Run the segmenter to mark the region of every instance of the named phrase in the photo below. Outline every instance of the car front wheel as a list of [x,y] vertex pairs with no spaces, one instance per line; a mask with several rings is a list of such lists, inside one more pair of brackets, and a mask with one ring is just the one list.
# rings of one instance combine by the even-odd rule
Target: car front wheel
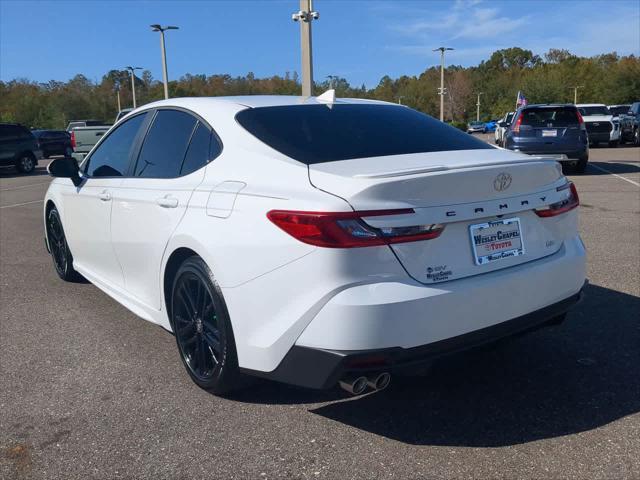
[[222,295],[210,269],[200,257],[194,256],[184,261],[176,273],[173,283],[171,298],[171,321],[182,362],[193,381],[202,388],[217,394],[228,393],[238,386],[240,377],[233,333],[228,313]]
[[53,207],[48,213],[46,222],[48,246],[51,254],[56,272],[60,278],[66,281],[73,282],[81,281],[82,277],[73,267],[73,257],[68,246],[64,232],[60,216],[57,208]]
[[22,173],[28,174],[33,172],[35,169],[36,163],[35,159],[32,155],[28,154],[23,154],[18,160],[16,164],[17,169]]

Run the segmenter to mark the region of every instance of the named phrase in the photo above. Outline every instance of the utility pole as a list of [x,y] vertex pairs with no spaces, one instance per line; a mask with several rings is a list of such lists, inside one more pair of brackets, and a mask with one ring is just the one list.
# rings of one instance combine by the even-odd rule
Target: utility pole
[[137,67],[127,66],[126,69],[130,71],[131,77],[132,90],[133,106],[134,110],[137,106],[136,104],[135,83],[135,70],[139,70],[143,69],[141,67]]
[[455,50],[450,47],[438,47],[432,51],[441,51],[441,78],[440,87],[438,93],[440,96],[440,121],[444,121],[444,97],[445,93],[444,84],[444,71],[445,55],[445,51],[450,50]]
[[164,98],[167,99],[169,98],[168,89],[168,78],[167,67],[166,54],[164,32],[167,30],[176,30],[180,27],[174,26],[169,26],[163,27],[158,24],[154,24],[150,26],[154,32],[160,32],[160,37],[161,51],[163,74],[164,94]]
[[480,96],[485,93],[483,92],[478,92],[477,97],[477,105],[476,103],[477,109],[477,116],[476,121],[479,121],[480,111]]
[[300,23],[301,42],[302,80],[302,96],[312,96],[313,80],[312,51],[312,42],[311,21],[319,19],[319,12],[313,11],[312,4],[312,0],[300,0],[300,10],[292,15],[292,20]]
[[575,90],[574,91],[574,104],[577,104],[577,92],[579,88],[584,88],[584,86],[580,85],[578,86],[572,86],[567,88]]

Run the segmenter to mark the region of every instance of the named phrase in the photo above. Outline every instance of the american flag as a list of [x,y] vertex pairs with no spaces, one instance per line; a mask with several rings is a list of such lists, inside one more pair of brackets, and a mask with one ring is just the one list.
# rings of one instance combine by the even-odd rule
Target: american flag
[[527,100],[523,93],[520,91],[518,91],[516,106],[516,107],[525,106],[528,104]]

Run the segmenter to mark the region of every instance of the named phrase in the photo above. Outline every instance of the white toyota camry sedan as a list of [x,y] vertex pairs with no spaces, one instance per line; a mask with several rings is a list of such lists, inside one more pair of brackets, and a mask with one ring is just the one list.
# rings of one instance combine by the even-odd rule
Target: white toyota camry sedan
[[115,124],[79,165],[71,158],[53,160],[48,169],[54,178],[44,200],[45,239],[58,275],[69,282],[83,277],[142,318],[174,332],[180,356],[190,377],[201,387],[219,394],[233,390],[247,374],[312,388],[330,388],[337,384],[354,394],[385,387],[394,373],[408,373],[450,353],[540,326],[559,323],[569,308],[581,298],[585,277],[585,250],[578,233],[578,196],[574,185],[563,176],[559,163],[496,148],[410,108],[383,102],[333,98],[330,94],[317,97],[262,96],[172,99],[141,106]]

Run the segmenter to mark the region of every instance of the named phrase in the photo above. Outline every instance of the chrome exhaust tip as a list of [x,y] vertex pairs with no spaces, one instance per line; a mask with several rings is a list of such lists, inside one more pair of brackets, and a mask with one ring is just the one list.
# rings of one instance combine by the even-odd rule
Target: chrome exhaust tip
[[375,390],[382,390],[388,387],[391,381],[391,374],[387,372],[383,372],[377,375],[372,376],[367,379],[367,383],[369,387]]
[[360,395],[364,393],[367,387],[368,383],[368,379],[364,376],[358,376],[354,377],[346,377],[339,381],[339,386],[348,392],[353,395]]

